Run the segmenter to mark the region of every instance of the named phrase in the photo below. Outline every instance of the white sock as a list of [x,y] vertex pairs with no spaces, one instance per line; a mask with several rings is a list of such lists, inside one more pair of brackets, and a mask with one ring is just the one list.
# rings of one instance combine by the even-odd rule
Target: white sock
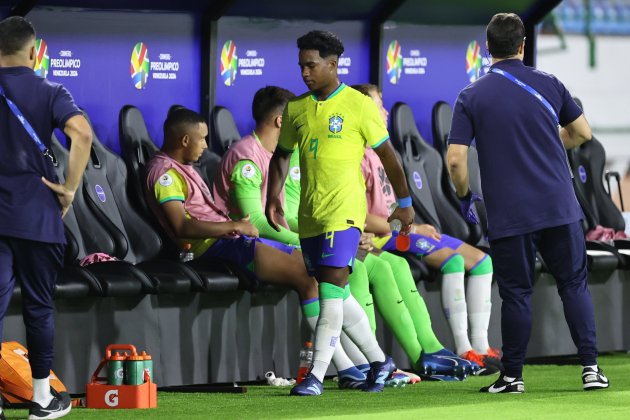
[[[356,365],[353,361],[354,359],[349,353],[351,352],[345,347],[351,345],[356,348],[356,347],[352,341],[348,339],[344,341],[345,334],[342,331],[341,336],[341,340],[342,341],[338,342],[332,357],[332,362],[335,367],[336,371],[345,370]],[[318,317],[310,317],[306,318],[307,322],[313,333],[315,333],[317,321]],[[365,359],[362,354],[363,360]]]
[[488,329],[491,312],[491,286],[493,273],[481,275],[470,275],[468,278],[466,302],[468,306],[468,313],[470,324],[470,336],[473,349],[480,354],[487,354],[490,347],[488,340]]
[[353,296],[349,295],[343,302],[343,330],[365,356],[370,363],[375,362],[381,362],[385,361],[385,356],[372,332],[368,319],[363,309]]
[[[342,329],[341,339],[341,343],[344,350],[346,354],[350,359],[354,366],[359,366],[369,364],[368,360],[357,346]],[[333,357],[333,363],[334,361],[334,355]]]
[[312,373],[318,380],[323,381],[325,375],[336,347],[342,327],[344,310],[343,299],[339,298],[333,299],[320,299],[320,314],[317,323],[315,337],[315,341]]
[[52,401],[53,397],[50,391],[50,386],[49,377],[41,379],[32,378],[33,392],[33,396],[32,401],[38,404],[42,407],[47,407],[50,403]]
[[468,319],[467,308],[464,285],[464,272],[456,272],[454,273],[444,273],[442,277],[441,293],[442,305],[454,338],[456,350],[458,355],[462,355],[472,349],[468,336]]
[[598,366],[597,364],[595,365],[583,366],[583,368],[590,368],[597,372],[598,372]]

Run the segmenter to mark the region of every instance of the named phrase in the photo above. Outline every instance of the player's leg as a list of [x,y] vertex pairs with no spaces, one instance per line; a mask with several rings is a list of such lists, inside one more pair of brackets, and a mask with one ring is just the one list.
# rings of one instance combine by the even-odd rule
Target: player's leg
[[492,303],[491,300],[491,289],[493,274],[493,269],[491,257],[475,247],[463,243],[455,250],[464,258],[466,271],[469,273],[466,293],[470,326],[470,336],[473,349],[478,353],[482,355],[487,355],[491,352],[490,357],[495,354],[494,350],[490,348],[488,341],[488,328],[490,319]]
[[410,314],[419,343],[423,351],[430,353],[438,351],[444,348],[435,335],[431,325],[431,319],[424,300],[418,291],[408,263],[403,257],[387,252],[382,252],[379,256],[380,259],[385,261],[390,265],[397,288]]
[[584,390],[590,390],[606,388],[610,385],[608,380],[597,365],[596,327],[592,300],[587,281],[588,274],[586,260],[586,250],[584,236],[580,224],[578,222],[571,224],[542,230],[539,249],[543,258],[556,281],[559,294],[562,300],[565,317],[573,340],[578,350],[578,354],[583,368],[582,377]]
[[419,359],[422,348],[421,349],[413,322],[403,298],[398,290],[392,269],[389,263],[372,254],[368,254],[365,259],[365,264],[377,307],[379,312],[412,363],[416,363]]
[[374,306],[373,297],[370,291],[370,286],[366,267],[363,261],[355,260],[355,265],[353,270],[348,279],[352,296],[354,296],[364,310],[368,318],[372,331],[375,332],[376,326]]
[[60,244],[50,244],[32,241],[15,239],[11,242],[14,258],[14,270],[22,291],[22,308],[27,338],[27,346],[33,381],[33,402],[29,410],[30,418],[44,418],[53,411],[64,416],[71,408],[70,399],[67,393],[59,394],[50,387],[49,377],[54,355],[53,345],[54,337],[54,307],[53,294],[59,271],[63,263],[64,246]]

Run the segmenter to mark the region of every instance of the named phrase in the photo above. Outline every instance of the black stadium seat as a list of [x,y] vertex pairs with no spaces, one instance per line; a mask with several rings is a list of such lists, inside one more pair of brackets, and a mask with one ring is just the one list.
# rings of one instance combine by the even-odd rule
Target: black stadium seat
[[[157,235],[160,241],[160,246],[168,251],[161,253],[162,258],[171,259],[158,264],[166,265],[172,269],[183,270],[192,280],[192,290],[211,291],[220,291],[235,290],[239,285],[238,279],[233,275],[233,271],[223,263],[218,261],[210,268],[207,264],[201,265],[194,262],[188,264],[184,264],[174,260],[177,249],[158,224],[154,217],[148,209],[144,196],[145,165],[155,152],[157,148],[149,136],[141,114],[137,108],[127,105],[121,110],[119,119],[120,135],[120,140],[127,171],[120,170],[115,178],[108,173],[108,178],[117,185],[122,185],[118,195],[123,206],[134,217],[138,217],[137,213],[128,206],[124,206],[127,195],[134,196],[139,204],[139,208],[144,209],[146,217],[154,221],[157,230],[151,229],[151,233]],[[122,165],[121,159],[98,143],[98,155],[117,166]],[[136,233],[136,235],[142,237],[142,231]],[[154,258],[158,254],[153,253],[150,258]],[[127,182],[127,194],[124,194],[125,188]],[[142,224],[149,225],[143,219]],[[142,266],[150,263],[146,262]]]
[[[625,222],[621,213],[613,202],[608,192],[604,189],[603,178],[606,159],[605,151],[601,143],[593,136],[592,140],[568,151],[569,161],[573,175],[573,183],[576,195],[585,215],[585,230],[589,231],[599,225],[622,232],[625,228]],[[603,255],[602,250],[615,254],[621,268],[630,268],[630,240],[626,239],[614,240],[614,246],[596,241],[587,241],[587,248]],[[579,99],[575,98],[579,106],[583,107]],[[612,258],[608,257],[609,264],[612,264]]]
[[210,135],[211,141],[211,145],[213,152],[220,156],[224,154],[233,142],[234,142],[242,138],[235,123],[232,113],[226,108],[219,106],[215,106],[211,113],[211,131]]
[[[443,101],[439,101],[434,106],[432,112],[432,124],[434,147],[441,154],[444,164],[445,169],[448,165],[446,152],[448,147],[447,143],[452,121],[452,109],[450,105]],[[473,141],[468,152],[468,166],[470,189],[483,196],[481,185],[481,179],[477,151]],[[477,211],[484,236],[487,231],[487,216],[484,201],[475,203],[475,207]],[[455,191],[447,169],[442,171],[442,188],[446,191]],[[448,197],[455,206],[459,205],[455,194],[449,194]]]
[[414,201],[414,207],[422,222],[434,225],[439,231],[467,242],[476,246],[482,239],[481,229],[477,226],[467,224],[453,203],[447,199],[447,194],[454,194],[454,191],[445,191],[442,187],[441,179],[444,168],[442,159],[438,152],[423,140],[417,128],[413,114],[408,105],[399,102],[395,104],[392,110],[392,139],[394,146],[402,157],[402,161]]
[[[146,279],[146,275],[127,262],[122,261],[97,263],[84,267],[79,267],[78,262],[84,257],[89,254],[100,252],[110,255],[115,255],[115,245],[113,239],[95,218],[85,202],[81,185],[76,193],[74,203],[64,218],[64,224],[67,243],[65,259],[65,266],[60,276],[56,292],[61,297],[67,297],[70,293],[74,295],[78,293],[77,282],[87,285],[89,294],[100,296],[127,296],[138,295],[142,290],[142,281]],[[52,149],[58,161],[56,171],[59,179],[63,180],[68,157],[68,152],[53,135],[52,142]]]

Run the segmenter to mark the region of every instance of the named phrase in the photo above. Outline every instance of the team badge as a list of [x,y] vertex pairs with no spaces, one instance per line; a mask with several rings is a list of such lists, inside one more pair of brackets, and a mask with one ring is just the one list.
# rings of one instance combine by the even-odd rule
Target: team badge
[[329,119],[329,128],[330,132],[336,134],[342,131],[343,120],[342,116],[337,114],[333,114]]
[[171,186],[173,182],[173,178],[168,174],[163,174],[159,179],[159,184],[165,187]]
[[431,245],[426,239],[422,238],[418,239],[416,243],[416,247],[426,253],[430,252],[434,247],[434,245]]
[[256,170],[252,164],[247,164],[242,167],[242,173],[243,177],[250,179],[251,178],[256,174]]
[[289,173],[290,177],[295,181],[299,181],[301,179],[301,175],[300,168],[297,166],[293,166],[295,167],[290,168]]

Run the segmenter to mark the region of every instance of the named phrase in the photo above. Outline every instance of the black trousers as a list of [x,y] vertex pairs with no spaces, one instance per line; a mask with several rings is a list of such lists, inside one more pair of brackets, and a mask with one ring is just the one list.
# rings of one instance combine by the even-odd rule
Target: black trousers
[[11,299],[16,282],[20,285],[22,296],[22,308],[27,337],[27,346],[33,378],[40,379],[48,377],[52,366],[53,356],[54,322],[53,313],[54,309],[53,296],[56,281],[63,262],[64,244],[53,244],[0,236],[0,338],[2,334],[2,323]]
[[490,242],[494,268],[494,274],[503,301],[501,310],[502,318],[501,322],[503,345],[503,355],[502,359],[506,376],[521,377],[532,324],[531,296],[533,291],[534,272],[536,252],[538,250],[556,281],[559,294],[562,300],[565,317],[573,340],[577,348],[582,366],[595,365],[597,356],[595,320],[592,300],[587,284],[587,269],[585,239],[580,222],[541,230],[532,233],[499,239]]

